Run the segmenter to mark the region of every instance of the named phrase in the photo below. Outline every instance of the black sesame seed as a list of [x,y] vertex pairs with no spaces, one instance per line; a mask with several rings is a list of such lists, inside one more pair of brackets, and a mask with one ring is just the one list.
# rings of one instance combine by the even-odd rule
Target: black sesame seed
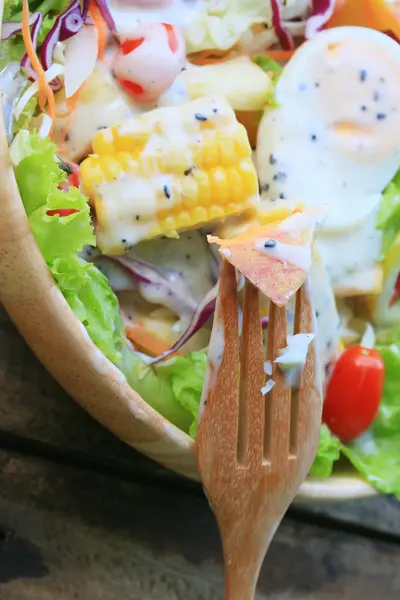
[[319,82],[315,82],[314,86],[315,84],[315,88],[319,88],[320,87],[320,83]]
[[64,138],[67,143],[70,139],[70,135],[68,132],[65,136],[65,138]]
[[286,199],[286,197],[284,193],[281,193],[279,197],[281,199]]
[[132,320],[132,316],[130,315],[128,315],[128,319],[131,320]]
[[124,245],[125,244],[127,243],[127,240],[124,238],[122,238],[121,241]]
[[107,128],[107,126],[103,125],[101,125],[97,127],[97,130],[102,130]]
[[373,99],[376,103],[377,102],[379,101],[381,97],[379,91],[377,90],[376,89],[373,95]]
[[332,341],[330,340],[329,339],[326,345],[327,349],[330,349],[332,346]]
[[273,177],[273,179],[275,182],[278,181],[282,181],[286,180],[287,176],[286,173],[285,173],[281,171],[281,172],[276,173]]
[[317,139],[317,135],[313,134],[311,136],[311,140],[314,141],[318,140]]
[[366,80],[367,76],[367,71],[364,69],[362,69],[359,74],[360,81],[363,82]]
[[384,113],[378,113],[377,115],[377,119],[379,120],[383,120],[386,119],[386,114]]
[[184,175],[187,176],[191,174],[193,170],[193,166],[190,167],[184,171]]
[[318,310],[316,310],[315,313],[316,318],[319,318],[320,314]]
[[136,221],[139,221],[140,219],[140,215],[136,215]]
[[277,163],[277,159],[272,153],[269,158],[269,161],[271,165],[273,165]]
[[362,105],[361,107],[361,111],[363,111],[363,112],[367,111],[367,107],[366,105]]
[[64,162],[60,162],[58,166],[62,170],[68,175],[70,175],[73,173],[73,169],[72,168],[69,164]]
[[191,257],[190,254],[186,254],[185,256],[187,260],[190,260]]
[[200,113],[195,113],[194,117],[195,117],[196,120],[203,122],[207,121],[207,117],[204,114]]
[[274,248],[276,246],[277,242],[275,240],[269,239],[264,243],[264,247],[267,248]]
[[213,108],[213,113],[215,113],[215,115],[218,111],[218,109],[217,108]]
[[165,184],[163,188],[164,194],[166,197],[166,198],[170,199],[171,197],[171,192],[168,186],[166,185]]
[[270,184],[266,183],[265,183],[261,185],[261,191],[263,192],[267,192],[270,188]]

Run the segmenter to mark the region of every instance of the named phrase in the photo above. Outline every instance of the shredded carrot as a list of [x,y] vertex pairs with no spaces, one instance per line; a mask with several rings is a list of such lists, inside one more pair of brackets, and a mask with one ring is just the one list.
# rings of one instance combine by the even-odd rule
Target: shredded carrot
[[[144,351],[153,357],[158,356],[169,349],[169,345],[152,333],[148,331],[139,323],[125,323],[125,331],[128,338],[135,346]],[[175,355],[182,355],[182,353],[178,351]]]
[[295,50],[272,50],[268,51],[268,49],[265,53],[268,57],[277,62],[288,62],[295,52]]
[[42,111],[45,112],[46,101],[47,101],[49,114],[52,121],[50,132],[50,136],[53,131],[55,120],[55,101],[54,94],[49,84],[46,79],[45,72],[35,51],[32,41],[29,23],[30,16],[28,0],[22,0],[22,34],[26,52],[34,70],[37,73],[39,90],[38,94],[39,104]]
[[108,29],[107,25],[97,4],[94,0],[90,0],[89,7],[89,12],[90,16],[93,20],[96,28],[98,36],[98,57],[100,60],[104,60],[106,43],[107,43],[107,35]]

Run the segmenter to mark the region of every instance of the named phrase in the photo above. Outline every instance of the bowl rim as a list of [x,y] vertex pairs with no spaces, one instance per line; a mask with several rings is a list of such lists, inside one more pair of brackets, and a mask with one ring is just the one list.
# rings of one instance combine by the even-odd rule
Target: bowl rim
[[[198,480],[195,462],[193,440],[154,410],[128,383],[121,371],[105,357],[92,341],[85,329],[73,312],[53,279],[33,236],[17,185],[10,157],[1,104],[0,105],[0,200],[2,207],[2,219],[0,223],[0,301],[25,340],[45,367],[68,393],[94,418],[123,441],[162,465],[190,479]],[[371,496],[377,492],[360,478],[354,475],[350,477],[335,476],[325,480],[306,479],[296,499],[301,502],[346,500]]]

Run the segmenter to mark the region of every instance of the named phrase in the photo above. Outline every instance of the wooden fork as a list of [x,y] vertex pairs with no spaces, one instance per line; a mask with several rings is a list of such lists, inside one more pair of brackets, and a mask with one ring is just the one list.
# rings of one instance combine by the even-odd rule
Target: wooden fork
[[[318,445],[322,405],[314,342],[310,345],[306,364],[296,391],[288,389],[274,360],[287,344],[286,309],[271,304],[268,329],[267,358],[272,364],[272,378],[276,385],[263,397],[261,390],[265,380],[259,292],[248,280],[245,285],[240,358],[240,384],[239,379],[239,346],[237,285],[234,268],[225,260],[222,270],[209,354],[207,380],[203,394],[202,411],[196,439],[196,458],[204,489],[219,526],[225,562],[225,600],[253,600],[260,569],[268,547],[286,511],[311,467]],[[312,333],[314,323],[311,304],[304,285],[296,297],[294,333]]]

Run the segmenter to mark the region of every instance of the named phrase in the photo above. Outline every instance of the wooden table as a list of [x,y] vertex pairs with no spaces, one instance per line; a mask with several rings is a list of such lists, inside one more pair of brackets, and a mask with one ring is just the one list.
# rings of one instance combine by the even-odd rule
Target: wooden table
[[[4,313],[0,313],[0,600],[217,600],[223,597],[223,577],[219,539],[214,521],[199,487],[173,475],[126,447],[90,418],[64,393],[33,356]],[[258,597],[274,600],[359,600],[363,598],[394,600],[400,598],[400,504],[391,497],[382,498],[339,506],[294,507],[290,510],[277,534],[261,574]]]

